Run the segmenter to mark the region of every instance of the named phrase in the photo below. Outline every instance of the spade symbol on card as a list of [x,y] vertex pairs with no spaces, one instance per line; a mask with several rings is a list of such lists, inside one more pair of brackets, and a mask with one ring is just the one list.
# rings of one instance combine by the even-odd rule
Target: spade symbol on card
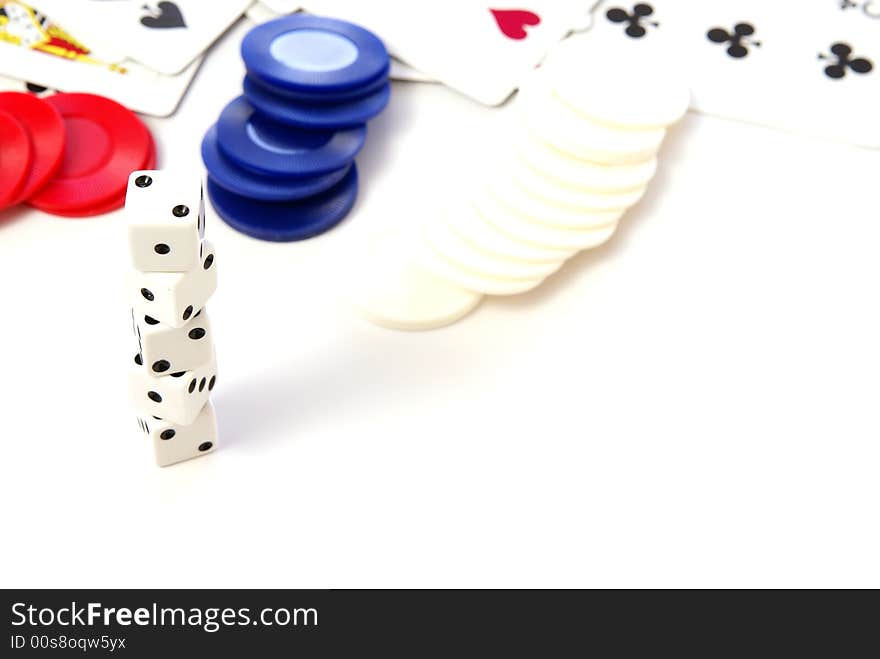
[[489,9],[495,19],[501,32],[510,39],[517,40],[525,39],[528,35],[526,27],[539,25],[541,21],[539,16],[533,12],[524,10],[511,10]]
[[185,28],[186,26],[181,10],[175,3],[168,1],[163,1],[158,3],[154,10],[146,4],[142,8],[149,13],[139,20],[145,27],[152,28]]

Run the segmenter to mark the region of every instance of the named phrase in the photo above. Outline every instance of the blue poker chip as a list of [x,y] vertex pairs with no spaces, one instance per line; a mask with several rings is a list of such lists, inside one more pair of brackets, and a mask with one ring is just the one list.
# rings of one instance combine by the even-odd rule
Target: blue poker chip
[[287,242],[306,239],[325,232],[342,221],[352,208],[357,198],[358,186],[357,168],[354,164],[344,178],[333,187],[318,195],[297,201],[281,202],[258,201],[237,195],[225,189],[209,176],[207,188],[214,209],[218,216],[234,229],[257,239],[276,242]]
[[217,141],[222,154],[238,166],[260,175],[278,178],[311,178],[336,171],[349,165],[366,142],[366,126],[362,124],[343,130],[309,130],[276,123],[267,117],[255,112],[254,106],[244,97],[239,97],[231,102],[222,112],[217,123]]
[[361,88],[388,74],[390,63],[388,52],[380,39],[368,30],[344,21],[321,17],[298,14],[270,21],[251,30],[242,41],[241,52],[247,70],[271,85],[302,92],[331,91],[342,92]]
[[220,186],[233,193],[253,199],[267,201],[288,201],[313,196],[330,188],[339,182],[347,174],[351,164],[326,174],[310,178],[289,179],[267,178],[239,167],[224,156],[218,145],[216,125],[211,127],[204,137],[201,149],[203,161],[212,179]]
[[305,104],[326,105],[355,100],[369,96],[381,90],[389,81],[388,75],[383,76],[364,86],[353,90],[340,92],[327,90],[309,91],[301,91],[275,86],[262,79],[255,73],[250,72],[246,75],[254,84],[258,85],[268,92]]
[[243,84],[244,94],[257,111],[277,122],[299,127],[325,130],[346,128],[365,123],[382,112],[387,105],[390,97],[390,83],[386,83],[375,92],[362,98],[333,104],[304,103],[269,91],[265,85],[255,82],[247,75]]

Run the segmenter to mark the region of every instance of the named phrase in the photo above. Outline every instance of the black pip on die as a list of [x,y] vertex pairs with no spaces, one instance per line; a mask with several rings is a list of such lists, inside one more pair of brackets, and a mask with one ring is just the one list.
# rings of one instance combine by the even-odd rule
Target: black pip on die
[[196,313],[202,309],[217,287],[217,275],[214,249],[209,241],[204,241],[200,249],[201,255],[193,269],[185,272],[144,272],[135,270],[131,273],[128,283],[128,292],[131,304],[136,314],[147,315],[171,327],[180,328],[193,318]]
[[136,337],[139,343],[139,352],[150,374],[157,376],[193,369],[209,361],[213,351],[213,343],[207,309],[204,308],[194,314],[190,320],[180,328],[171,327],[146,314],[133,314],[133,324]]
[[125,208],[128,227],[129,248],[134,269],[144,272],[187,272],[194,269],[200,257],[201,241],[204,237],[205,223],[205,207],[201,181],[198,176],[186,176],[179,172],[161,171],[137,171],[129,177]]
[[213,354],[209,362],[189,371],[176,372],[162,377],[154,377],[144,363],[141,355],[137,354],[133,358],[129,374],[129,385],[132,399],[137,413],[143,417],[155,417],[182,425],[189,425],[198,417],[216,383],[217,369]]
[[216,384],[217,372],[211,327],[205,305],[216,289],[217,279],[214,247],[204,239],[205,207],[201,179],[166,171],[136,171],[130,175],[126,202],[129,248],[133,267],[126,283],[130,304],[137,351],[129,365],[129,388],[141,429],[152,439],[156,461],[162,467],[212,452],[217,444],[216,418],[209,397]]
[[216,445],[214,439],[217,435],[216,418],[212,403],[208,400],[194,422],[187,426],[178,425],[165,420],[157,420],[153,417],[139,418],[138,422],[141,429],[152,441],[156,461],[159,466],[171,465],[212,451]]

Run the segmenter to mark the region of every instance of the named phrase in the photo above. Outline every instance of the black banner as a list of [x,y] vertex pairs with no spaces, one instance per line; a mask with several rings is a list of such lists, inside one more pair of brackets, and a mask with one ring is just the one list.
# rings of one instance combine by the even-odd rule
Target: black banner
[[300,656],[313,657],[392,656],[417,657],[442,651],[451,656],[497,656],[503,652],[520,656],[553,657],[582,656],[599,651],[604,656],[640,656],[664,650],[706,656],[735,651],[743,656],[790,655],[798,646],[825,656],[876,656],[876,640],[868,635],[875,626],[880,607],[875,592],[805,591],[456,591],[136,590],[22,590],[1,592],[7,636],[0,645],[0,657],[55,656],[205,656],[214,652],[227,656]]

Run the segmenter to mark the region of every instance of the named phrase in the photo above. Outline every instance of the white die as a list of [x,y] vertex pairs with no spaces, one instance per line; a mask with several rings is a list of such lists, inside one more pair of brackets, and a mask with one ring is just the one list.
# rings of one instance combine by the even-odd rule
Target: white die
[[139,418],[140,427],[152,441],[157,466],[163,467],[204,455],[216,449],[217,443],[217,428],[215,412],[212,403],[208,401],[192,424],[186,426],[174,424],[166,420],[158,420],[152,417]]
[[210,361],[204,365],[191,371],[178,372],[162,377],[151,377],[139,353],[132,362],[129,373],[129,386],[132,402],[139,415],[145,418],[154,417],[185,426],[193,423],[208,400],[216,382],[216,356],[212,354]]
[[148,372],[155,377],[194,369],[208,362],[213,353],[211,328],[207,310],[204,308],[194,314],[190,321],[179,328],[168,326],[147,315],[132,315],[135,334],[138,340],[140,353]]
[[205,205],[201,177],[197,175],[185,175],[180,172],[140,170],[130,174],[126,198],[125,211],[132,264],[136,270],[144,272],[183,272],[193,269],[199,262],[200,241],[204,237],[205,219]]
[[204,306],[217,287],[217,276],[215,260],[215,252],[212,244],[207,240],[202,243],[201,255],[194,269],[187,272],[146,272],[132,271],[128,279],[128,297],[136,316],[149,316],[171,327],[181,328]]

